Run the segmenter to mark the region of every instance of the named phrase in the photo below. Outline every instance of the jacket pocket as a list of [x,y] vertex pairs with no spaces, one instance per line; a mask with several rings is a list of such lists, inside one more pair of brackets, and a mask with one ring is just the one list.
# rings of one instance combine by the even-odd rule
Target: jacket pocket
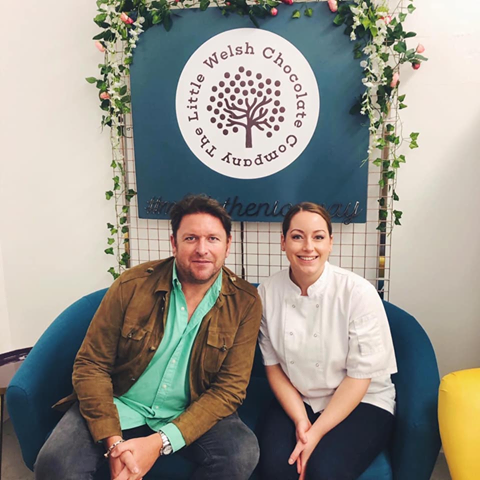
[[145,343],[146,335],[148,332],[146,329],[142,328],[135,324],[124,323],[119,340],[118,349],[118,357],[121,359],[126,359],[127,361],[136,357],[141,351]]
[[209,331],[208,333],[207,342],[204,359],[204,370],[210,373],[217,373],[220,369],[229,351],[233,345],[234,337],[235,336],[234,332],[227,332]]

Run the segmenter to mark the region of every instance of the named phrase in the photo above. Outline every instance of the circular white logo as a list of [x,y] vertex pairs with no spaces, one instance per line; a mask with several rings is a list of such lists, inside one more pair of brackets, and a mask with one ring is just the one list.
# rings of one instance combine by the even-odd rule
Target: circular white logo
[[197,49],[185,65],[178,83],[176,95],[176,111],[178,123],[184,139],[197,158],[214,171],[227,176],[242,179],[251,179],[269,176],[285,168],[297,159],[311,140],[317,124],[320,105],[318,86],[312,69],[300,51],[285,39],[271,32],[252,28],[242,28],[228,31],[211,38]]

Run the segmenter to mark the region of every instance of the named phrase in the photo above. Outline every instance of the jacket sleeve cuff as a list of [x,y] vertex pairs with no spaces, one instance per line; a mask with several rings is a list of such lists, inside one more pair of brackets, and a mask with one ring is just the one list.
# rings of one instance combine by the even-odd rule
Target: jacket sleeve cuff
[[186,443],[180,431],[177,426],[172,423],[170,423],[159,429],[168,437],[174,452],[179,450],[184,447]]

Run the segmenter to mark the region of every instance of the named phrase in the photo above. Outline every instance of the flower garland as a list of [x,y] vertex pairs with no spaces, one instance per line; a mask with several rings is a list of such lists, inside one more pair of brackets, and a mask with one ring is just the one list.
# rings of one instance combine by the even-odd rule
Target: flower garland
[[[400,225],[401,211],[393,209],[390,202],[399,200],[396,190],[397,170],[406,161],[405,156],[397,153],[402,144],[406,141],[411,149],[419,147],[417,141],[419,134],[414,132],[405,138],[397,132],[398,110],[406,108],[405,95],[398,96],[401,64],[409,63],[416,71],[426,59],[421,55],[425,49],[420,43],[416,48],[407,49],[407,39],[414,37],[416,33],[404,31],[403,22],[415,10],[413,0],[409,1],[406,9],[401,8],[402,0],[398,0],[398,4],[391,13],[386,0],[355,0],[347,2],[327,0],[327,4],[332,13],[337,13],[332,22],[338,26],[345,25],[345,33],[354,43],[353,54],[364,70],[363,83],[366,91],[351,109],[351,114],[360,113],[369,119],[370,146],[364,163],[370,159],[373,164],[381,168],[379,184],[381,189],[378,231],[386,233],[388,222]],[[141,34],[152,26],[162,24],[168,32],[172,27],[172,10],[197,6],[204,11],[210,6],[211,0],[200,0],[200,4],[187,0],[97,0],[98,14],[93,20],[103,30],[94,37],[96,47],[105,54],[105,62],[99,65],[100,76],[86,78],[88,82],[96,85],[99,91],[100,107],[105,113],[102,117],[102,127],[107,126],[111,129],[113,188],[106,192],[106,198],[115,200],[116,219],[114,224],[108,223],[109,235],[105,254],[116,255],[118,266],[108,269],[115,279],[130,264],[128,215],[132,198],[137,194],[134,190],[127,187],[125,156],[125,115],[131,113],[131,100],[127,82],[134,49]],[[277,15],[279,2],[272,0],[256,0],[252,3],[242,0],[213,0],[225,16],[233,13],[249,17],[255,26],[259,27],[257,19]],[[313,16],[313,9],[303,6],[303,14],[308,17]],[[301,18],[302,12],[298,8],[292,12],[292,18]],[[294,0],[282,0],[285,4],[292,5]],[[392,110],[396,110],[396,118],[391,120]]]

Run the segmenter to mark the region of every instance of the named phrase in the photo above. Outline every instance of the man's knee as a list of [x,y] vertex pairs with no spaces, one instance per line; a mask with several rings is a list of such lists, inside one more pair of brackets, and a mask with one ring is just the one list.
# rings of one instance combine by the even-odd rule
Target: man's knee
[[248,478],[254,470],[258,463],[260,455],[260,450],[257,438],[254,433],[249,430],[243,434],[234,451],[230,452],[227,460],[231,464],[234,471],[238,472],[240,478]]
[[37,458],[34,468],[35,480],[64,480],[68,478],[71,473],[68,462],[69,452],[59,451],[49,446],[47,442],[40,451]]

